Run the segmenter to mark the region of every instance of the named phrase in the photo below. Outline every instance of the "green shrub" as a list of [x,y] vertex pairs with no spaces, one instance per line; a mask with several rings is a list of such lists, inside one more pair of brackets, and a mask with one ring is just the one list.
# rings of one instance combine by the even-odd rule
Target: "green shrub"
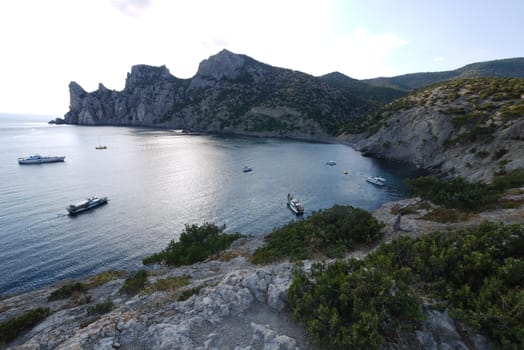
[[304,323],[314,340],[330,349],[356,349],[381,348],[387,340],[393,345],[396,338],[404,331],[412,331],[422,319],[420,299],[424,299],[430,304],[446,306],[455,320],[489,336],[496,348],[509,349],[524,349],[524,333],[522,329],[524,309],[524,225],[507,225],[486,222],[477,227],[444,233],[440,232],[428,234],[416,239],[401,237],[381,246],[362,260],[337,261],[329,265],[321,263],[313,264],[310,273],[295,267],[292,283],[288,291],[288,301],[294,318]]
[[16,317],[0,323],[0,345],[6,344],[15,339],[19,335],[24,332],[30,329],[43,320],[50,314],[50,308],[43,308],[39,307],[41,308],[32,309],[23,313],[22,315]]
[[199,293],[203,286],[199,286],[199,287],[192,288],[188,290],[183,291],[177,299],[177,301],[184,301],[188,299],[192,296]]
[[499,159],[509,152],[508,150],[503,148],[504,149],[500,149],[496,151],[494,155],[494,159],[498,160]]
[[470,183],[462,178],[455,178],[448,181],[440,180],[432,176],[422,177],[408,181],[408,183],[416,195],[428,200],[436,204],[442,205],[446,207],[467,211],[477,211],[486,207],[487,205],[496,201],[496,197],[488,185],[480,183]]
[[125,271],[108,270],[110,271],[103,272],[92,277],[89,282],[87,282],[85,286],[89,289],[98,287],[112,280],[114,280],[122,277],[125,275]]
[[482,331],[503,348],[511,349],[524,348],[524,334],[521,329],[524,312],[524,225],[509,226],[485,222],[476,228],[462,230],[450,233],[434,233],[415,240],[404,238],[383,246],[369,257],[370,261],[386,258],[396,264],[396,268],[409,267],[419,282],[419,286],[435,299],[445,301],[450,309],[452,317]]
[[304,323],[315,341],[331,349],[378,349],[386,338],[392,337],[400,331],[412,330],[423,318],[420,303],[411,290],[412,276],[407,268],[394,270],[380,265],[370,266],[361,261],[351,259],[347,261],[339,260],[330,265],[314,263],[309,274],[299,270],[295,271],[292,283],[288,292],[288,299],[294,318]]
[[182,276],[176,276],[165,279],[159,279],[153,284],[145,288],[145,293],[150,294],[159,291],[174,291],[181,287],[189,284],[191,279],[187,274]]
[[172,240],[169,244],[167,248],[142,260],[144,264],[150,264],[164,261],[169,265],[177,266],[188,265],[205,260],[209,257],[219,252],[228,248],[233,241],[241,237],[239,233],[231,234],[224,234],[225,226],[219,227],[214,224],[206,223],[200,226],[196,225],[186,225],[184,231],[181,233],[179,241]]
[[428,220],[437,222],[442,223],[452,223],[464,221],[468,220],[471,216],[471,214],[454,209],[451,209],[439,207],[434,209],[422,217],[424,220]]
[[285,259],[296,260],[311,258],[316,255],[339,256],[343,253],[354,248],[358,245],[376,242],[382,235],[381,231],[382,225],[371,214],[364,210],[350,206],[335,205],[333,208],[317,211],[307,218],[302,220],[290,223],[280,228],[275,229],[265,237],[266,245],[256,250],[253,259],[253,263],[262,264]]
[[92,316],[90,315],[95,315],[104,314],[109,312],[113,309],[114,305],[112,301],[108,300],[108,301],[100,303],[97,304],[93,306],[89,306],[87,309],[87,315]]
[[134,273],[124,281],[124,283],[119,292],[122,294],[130,295],[134,295],[140,292],[144,288],[147,281],[147,272],[143,269]]
[[77,293],[84,293],[87,289],[85,285],[79,282],[75,282],[77,283],[65,285],[61,287],[57,290],[53,291],[48,298],[48,301],[52,301],[69,298],[70,297],[76,292]]

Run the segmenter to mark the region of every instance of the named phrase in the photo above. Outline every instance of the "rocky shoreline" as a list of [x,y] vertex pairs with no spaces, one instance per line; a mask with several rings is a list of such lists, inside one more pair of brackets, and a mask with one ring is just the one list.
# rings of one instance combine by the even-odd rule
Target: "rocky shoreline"
[[[263,266],[253,265],[250,258],[254,251],[263,244],[262,238],[249,237],[236,240],[228,250],[204,262],[176,268],[158,265],[148,268],[148,284],[153,285],[160,280],[186,276],[191,278],[187,286],[160,291],[145,292],[129,297],[118,293],[125,280],[122,275],[87,291],[88,304],[85,295],[74,295],[63,300],[48,301],[49,294],[59,286],[54,286],[0,299],[0,323],[33,308],[45,306],[51,308],[51,315],[38,325],[9,344],[9,349],[188,349],[319,349],[308,337],[305,329],[292,320],[286,305],[286,294],[292,278],[293,263],[285,262]],[[402,216],[400,223],[392,208],[412,206],[421,201],[417,197],[388,203],[373,213],[378,220],[385,223],[383,243],[401,235],[417,236],[436,230],[444,231],[477,224],[484,219],[513,223],[524,223],[524,204],[517,208],[479,213],[465,222],[453,224],[440,224],[422,219],[426,209]],[[427,320],[422,328],[402,339],[395,346],[402,348],[420,348],[491,349],[488,338],[457,326],[445,311],[434,310],[428,304],[425,310]],[[109,300],[115,305],[108,314],[90,315],[87,307]],[[349,254],[358,258],[364,256],[375,247],[370,247]],[[192,294],[186,301],[179,298],[184,292]],[[304,268],[311,266],[312,261],[304,261]],[[89,283],[94,278],[87,278],[82,282]],[[519,198],[524,199],[522,187]]]

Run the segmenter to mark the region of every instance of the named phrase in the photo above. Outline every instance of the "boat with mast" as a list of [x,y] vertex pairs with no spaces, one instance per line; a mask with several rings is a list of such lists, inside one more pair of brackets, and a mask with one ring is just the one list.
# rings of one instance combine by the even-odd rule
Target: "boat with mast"
[[107,146],[101,144],[100,141],[100,135],[98,139],[98,145],[94,148],[98,150],[107,149]]

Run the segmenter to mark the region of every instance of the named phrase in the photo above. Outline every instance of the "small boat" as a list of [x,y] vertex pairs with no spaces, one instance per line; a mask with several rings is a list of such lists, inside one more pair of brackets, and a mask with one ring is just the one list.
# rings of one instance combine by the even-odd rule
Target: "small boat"
[[343,171],[344,175],[348,175],[349,173],[347,169],[346,169]]
[[369,177],[365,180],[368,182],[375,185],[380,186],[384,186],[386,181],[387,180],[383,178],[378,176],[374,176],[376,177]]
[[244,166],[243,170],[241,170],[245,173],[253,171],[251,170],[253,169],[247,166]]
[[76,215],[76,214],[95,207],[109,203],[107,197],[101,197],[101,198],[93,196],[93,197],[87,199],[79,203],[70,205],[65,209],[68,211],[69,215]]
[[28,157],[18,158],[18,163],[21,164],[38,164],[47,163],[60,162],[64,162],[65,156],[43,156],[36,154],[38,155],[32,155]]
[[302,215],[304,212],[304,208],[303,206],[298,199],[293,197],[294,196],[288,193],[287,200],[287,204],[290,209],[297,215]]
[[336,165],[336,161],[331,161],[333,160],[326,162],[326,165],[328,165],[332,166]]
[[107,146],[101,144],[100,141],[100,136],[99,138],[99,142],[97,146],[94,148],[98,150],[107,149]]

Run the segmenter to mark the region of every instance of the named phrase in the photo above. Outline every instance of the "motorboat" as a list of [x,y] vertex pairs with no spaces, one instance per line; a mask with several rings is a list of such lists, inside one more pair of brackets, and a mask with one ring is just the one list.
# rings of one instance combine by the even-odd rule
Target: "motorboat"
[[243,170],[241,170],[245,173],[253,171],[251,170],[253,169],[247,166],[244,166]]
[[368,182],[375,185],[380,186],[384,186],[386,181],[387,180],[383,178],[378,176],[374,176],[376,177],[369,177],[365,180]]
[[97,197],[93,196],[93,197],[88,198],[85,200],[76,204],[72,204],[65,208],[68,211],[69,215],[76,215],[76,214],[95,207],[103,205],[108,203],[108,198],[106,197]]
[[26,157],[18,158],[18,163],[21,164],[38,164],[47,163],[60,162],[64,162],[65,156],[43,156],[36,154],[38,155],[32,155],[28,157]]
[[304,212],[304,208],[300,201],[296,198],[292,197],[294,196],[290,194],[288,194],[287,199],[287,204],[290,209],[297,215],[302,215]]
[[97,147],[96,145],[95,149],[100,150],[107,149],[107,146],[106,145],[102,145],[100,142],[100,138],[99,136],[99,141]]
[[336,165],[336,161],[331,160],[331,161],[326,162],[326,166],[327,165],[333,166]]
[[349,173],[349,172],[346,168],[343,172],[344,175],[348,175]]

